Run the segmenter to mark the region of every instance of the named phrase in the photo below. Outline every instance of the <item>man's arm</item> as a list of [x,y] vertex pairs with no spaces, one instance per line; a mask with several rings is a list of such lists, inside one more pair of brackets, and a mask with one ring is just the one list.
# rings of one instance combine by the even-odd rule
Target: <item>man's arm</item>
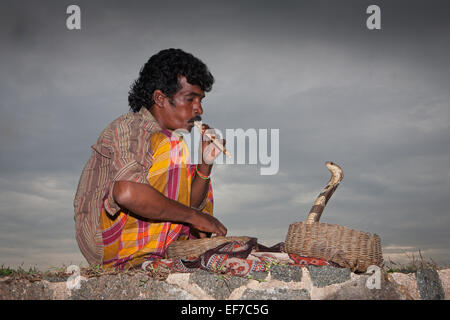
[[[200,164],[197,164],[197,170],[203,175],[208,177],[211,173],[214,159],[222,152],[218,148],[213,145],[209,139],[205,139],[204,135],[207,130],[212,130],[211,134],[214,136],[214,131],[206,124],[202,124],[202,141],[201,146],[199,150],[202,161]],[[197,208],[198,208],[205,198],[207,194],[209,187],[210,179],[203,179],[195,173],[193,179],[191,183],[191,206]],[[219,142],[225,145],[225,139],[218,139]]]
[[214,233],[220,236],[226,236],[227,230],[220,221],[213,217],[198,210],[186,206],[176,201],[169,199],[151,186],[146,184],[138,183],[127,181],[115,181],[113,188],[113,196],[115,201],[122,207],[127,209],[135,214],[148,219],[162,221],[170,221],[189,224],[196,229],[205,232]]
[[[195,173],[191,185],[191,206],[195,208],[199,207],[205,198],[208,192],[209,187],[210,179],[203,179]],[[204,164],[198,164],[197,169],[202,175],[209,176],[212,169],[212,165]]]

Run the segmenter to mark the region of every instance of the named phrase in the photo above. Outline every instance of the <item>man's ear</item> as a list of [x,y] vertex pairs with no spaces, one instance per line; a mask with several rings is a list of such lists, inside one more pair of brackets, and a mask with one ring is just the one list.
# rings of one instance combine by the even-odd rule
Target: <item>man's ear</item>
[[159,107],[164,107],[164,99],[168,98],[166,96],[161,90],[158,89],[153,92],[153,98],[154,104],[158,106]]

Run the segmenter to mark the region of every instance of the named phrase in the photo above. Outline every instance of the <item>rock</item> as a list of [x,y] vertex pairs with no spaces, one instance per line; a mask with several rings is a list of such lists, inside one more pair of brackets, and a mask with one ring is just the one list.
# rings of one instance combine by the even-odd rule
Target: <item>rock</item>
[[0,284],[0,300],[48,300],[53,298],[53,290],[48,287],[44,281],[31,282],[25,279],[19,280],[10,279],[1,279]]
[[319,267],[310,265],[307,266],[313,285],[317,287],[323,287],[334,284],[345,282],[350,280],[350,273],[351,275],[350,269],[342,268],[338,268],[330,266],[321,266]]
[[387,281],[383,273],[382,275],[381,273],[379,289],[372,285],[368,285],[371,280],[368,275],[354,276],[353,280],[336,286],[338,287],[336,291],[323,299],[328,300],[411,300],[413,299],[404,288],[393,281]]
[[441,300],[445,299],[445,293],[438,273],[436,270],[429,268],[422,268],[417,270],[416,276],[417,282],[417,286],[422,300]]
[[149,287],[147,291],[146,299],[153,300],[193,300],[197,298],[186,291],[176,286],[167,283],[163,281],[153,281]]
[[49,274],[51,275],[44,275],[42,278],[42,279],[52,283],[65,282],[69,279],[69,276],[61,276],[55,275]]
[[417,283],[415,273],[403,274],[405,273],[393,273],[389,275],[391,276],[393,281],[402,286],[415,300],[421,300],[417,286]]
[[275,265],[270,268],[271,279],[276,280],[278,280],[286,282],[294,281],[295,282],[301,282],[302,278],[302,267],[297,266],[281,265]]
[[195,283],[201,288],[208,294],[214,298],[222,300],[227,298],[231,294],[233,290],[247,284],[249,280],[246,278],[234,276],[224,275],[214,273],[202,270],[198,270],[191,274],[189,281],[191,283]]
[[141,300],[145,299],[154,300],[207,300],[213,298],[217,299],[248,300],[302,300],[306,299],[369,300],[443,299],[450,291],[450,269],[437,271],[430,269],[423,269],[414,274],[385,273],[382,269],[372,275],[349,273],[348,269],[329,267],[317,267],[309,266],[308,270],[301,267],[272,266],[270,272],[257,272],[251,273],[253,279],[260,280],[255,281],[248,278],[225,275],[200,270],[193,273],[179,273],[172,274],[162,281],[155,279],[154,274],[133,273],[104,274],[81,281],[79,289],[69,289],[64,277],[46,277],[41,280],[37,278],[21,278],[10,276],[0,277],[0,300],[75,299],[101,300],[106,299]]
[[248,278],[251,279],[261,281],[265,281],[269,274],[269,272],[261,272],[251,271],[249,274]]
[[92,300],[148,300],[183,300],[196,298],[177,286],[169,284],[163,281],[155,280],[144,274],[139,274],[132,276],[120,275],[107,275],[95,278],[91,278],[86,281],[81,281],[80,289],[72,289],[72,294],[70,299],[75,300],[83,300],[87,299]]
[[247,288],[241,296],[240,300],[311,300],[310,295],[308,291],[304,289],[297,290],[293,289],[277,288],[268,289],[264,290],[259,290],[251,289]]
[[443,270],[439,270],[438,273],[441,280],[441,282],[444,288],[445,294],[445,298],[446,300],[450,300],[450,269],[445,269]]
[[94,277],[80,282],[80,288],[73,288],[71,291],[71,300],[105,300],[116,299],[125,300],[132,295],[139,296],[139,294],[131,292],[135,288],[125,284],[126,279],[124,275],[104,275],[106,276]]

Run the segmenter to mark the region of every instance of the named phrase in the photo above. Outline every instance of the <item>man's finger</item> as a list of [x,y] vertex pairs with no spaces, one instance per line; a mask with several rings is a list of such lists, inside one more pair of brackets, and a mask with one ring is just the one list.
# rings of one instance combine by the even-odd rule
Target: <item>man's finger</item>
[[209,125],[205,124],[202,124],[202,130],[201,134],[203,135],[206,131],[206,130],[210,129]]
[[220,235],[223,236],[225,236],[227,234],[227,230],[225,226],[219,222],[219,226],[218,227],[220,231]]

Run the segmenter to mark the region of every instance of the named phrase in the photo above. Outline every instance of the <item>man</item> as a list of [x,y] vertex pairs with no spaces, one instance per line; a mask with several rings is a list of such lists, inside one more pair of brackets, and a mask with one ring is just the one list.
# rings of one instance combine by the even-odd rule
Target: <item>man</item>
[[[190,54],[178,49],[166,49],[151,57],[141,70],[138,78],[131,87],[128,100],[131,110],[114,121],[102,131],[82,172],[74,201],[76,229],[76,238],[82,253],[90,264],[101,264],[106,268],[122,269],[136,266],[148,259],[164,257],[168,245],[176,240],[197,237],[205,237],[211,234],[226,235],[227,230],[212,214],[213,197],[209,178],[213,163],[202,161],[197,166],[190,165],[186,145],[176,131],[180,129],[191,131],[195,120],[200,120],[203,112],[201,103],[206,93],[211,90],[214,79],[205,64]],[[201,151],[208,149],[209,141],[202,141]],[[218,156],[218,150],[213,148],[209,158]]]

